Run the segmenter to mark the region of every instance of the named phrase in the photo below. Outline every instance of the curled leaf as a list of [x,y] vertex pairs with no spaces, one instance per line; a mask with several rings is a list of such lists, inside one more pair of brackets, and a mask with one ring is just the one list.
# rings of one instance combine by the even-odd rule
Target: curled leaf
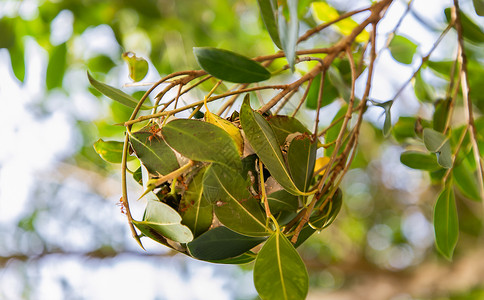
[[208,110],[205,114],[205,121],[209,123],[213,124],[221,128],[227,132],[231,137],[234,141],[236,145],[240,156],[242,156],[244,148],[244,144],[242,136],[239,129],[232,123],[229,121],[220,117],[219,116],[214,114],[209,111]]
[[193,50],[198,63],[203,70],[217,78],[230,82],[241,83],[250,83],[262,81],[269,79],[271,77],[271,73],[265,68],[257,62],[239,54],[226,50],[208,47],[195,47]]
[[149,66],[147,61],[141,57],[137,57],[134,53],[130,52],[126,52],[122,54],[122,58],[127,62],[129,69],[129,75],[131,79],[135,82],[141,81],[147,74]]

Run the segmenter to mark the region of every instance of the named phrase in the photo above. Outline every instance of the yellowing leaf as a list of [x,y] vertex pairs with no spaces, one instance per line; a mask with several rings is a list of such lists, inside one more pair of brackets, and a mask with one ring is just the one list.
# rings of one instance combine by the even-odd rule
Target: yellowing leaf
[[330,158],[325,156],[326,157],[321,157],[316,160],[314,170],[314,175],[324,175],[324,172],[325,174],[327,168],[327,164],[330,162]]
[[[313,2],[311,5],[313,14],[313,18],[318,21],[327,22],[337,19],[340,15],[336,9],[324,2]],[[350,18],[346,18],[334,24],[339,32],[343,35],[347,36],[358,26],[357,22]],[[365,42],[369,40],[369,34],[365,29],[355,38],[355,41],[360,43]]]
[[233,124],[231,122],[216,115],[207,110],[205,114],[205,121],[221,128],[229,134],[236,144],[239,155],[243,155],[244,144],[242,136],[239,129]]

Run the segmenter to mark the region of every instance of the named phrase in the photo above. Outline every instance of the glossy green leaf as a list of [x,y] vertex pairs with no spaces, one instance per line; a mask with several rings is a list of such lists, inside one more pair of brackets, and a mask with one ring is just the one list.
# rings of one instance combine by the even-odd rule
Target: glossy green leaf
[[442,167],[438,164],[436,156],[434,154],[430,154],[417,151],[404,151],[400,157],[400,161],[405,165],[413,169],[423,170],[430,171],[436,171]]
[[305,192],[309,190],[313,174],[316,157],[317,145],[317,141],[313,141],[312,136],[305,134],[297,136],[290,142],[287,157],[288,164],[290,172],[298,189]]
[[203,182],[204,188],[204,195],[214,206],[214,210],[217,217],[220,222],[230,229],[241,234],[251,236],[265,236],[269,235],[266,226],[266,218],[258,201],[252,197],[248,189],[248,183],[239,173],[220,165],[212,164],[205,173]]
[[315,206],[315,209],[311,215],[309,223],[304,226],[299,235],[297,241],[294,246],[299,247],[303,243],[313,234],[318,230],[322,230],[332,224],[341,210],[343,199],[342,191],[339,188],[334,194],[330,201],[326,203],[324,207],[321,207],[325,199],[325,195],[320,199]]
[[276,46],[280,49],[282,49],[282,47],[279,36],[276,16],[278,10],[277,1],[271,0],[258,0],[258,3],[261,14],[262,19],[267,30],[272,40]]
[[180,215],[172,208],[163,202],[152,200],[157,198],[154,194],[150,192],[144,216],[143,221],[133,221],[134,225],[144,234],[149,237],[155,236],[158,234],[173,241],[183,243],[187,243],[193,240],[193,236],[192,233],[188,227],[180,223],[182,219]]
[[267,197],[270,209],[272,214],[276,214],[283,211],[297,211],[298,207],[298,197],[289,193],[284,190],[279,190],[268,195]]
[[391,53],[393,58],[397,61],[404,64],[411,64],[417,48],[417,45],[408,39],[404,37],[399,35],[395,35],[392,39],[388,47]]
[[210,260],[208,261],[212,263],[225,264],[237,264],[235,265],[245,264],[249,263],[255,260],[256,256],[257,255],[251,252],[248,252],[236,257],[219,260]]
[[267,239],[263,237],[253,237],[242,235],[222,226],[211,229],[192,241],[187,245],[190,252],[193,257],[203,260],[220,260],[237,257],[243,254]]
[[476,14],[480,16],[484,16],[484,1],[482,0],[473,0],[474,7]]
[[147,61],[144,58],[138,57],[133,53],[131,52],[126,52],[122,54],[122,58],[127,62],[129,69],[129,77],[135,82],[141,81],[146,75],[147,75],[149,66]]
[[62,87],[62,83],[64,76],[65,71],[67,62],[67,48],[66,43],[63,43],[57,46],[52,49],[47,68],[46,75],[46,86],[48,90],[59,87]]
[[464,161],[454,167],[453,172],[454,181],[457,186],[462,194],[466,197],[472,200],[477,201],[481,200],[479,189],[478,181],[472,169],[469,165],[465,159]]
[[98,140],[98,141],[93,144],[94,148],[97,153],[101,156],[101,158],[108,162],[113,163],[121,163],[122,159],[123,147],[123,142],[113,141],[105,141],[101,139]]
[[459,230],[457,211],[455,200],[454,192],[452,187],[446,187],[439,196],[434,209],[434,218],[435,240],[437,248],[442,255],[451,260],[453,255],[454,249],[457,243]]
[[150,132],[143,131],[139,131],[131,134],[129,139],[132,147],[136,155],[146,168],[148,172],[157,176],[162,175],[166,175],[180,167],[175,154],[173,151],[160,136],[154,135]]
[[196,237],[205,232],[210,228],[213,218],[213,209],[211,203],[203,196],[203,178],[205,169],[202,169],[193,177],[188,186],[180,203],[180,208],[179,210],[182,217],[182,223],[190,228],[195,237]]
[[215,125],[198,120],[186,119],[178,119],[170,122],[162,128],[162,134],[165,140],[171,147],[184,156],[192,160],[198,161],[213,162],[227,166],[227,167],[239,170],[242,166],[238,151],[237,146],[231,136],[223,129]]
[[[475,43],[483,43],[484,41],[484,31],[476,24],[465,14],[460,9],[460,18],[462,26],[462,33],[464,38]],[[448,22],[450,22],[451,16],[451,9],[447,7],[444,11],[447,21]]]
[[429,128],[425,128],[423,131],[423,135],[424,143],[427,149],[432,152],[436,153],[438,162],[442,167],[446,168],[450,168],[452,165],[452,156],[450,144],[448,139],[441,133]]
[[[317,109],[319,93],[321,82],[321,74],[318,74],[313,80],[311,85],[309,89],[306,101],[306,107],[310,109]],[[339,97],[339,93],[335,86],[332,84],[331,80],[328,75],[328,77],[326,77],[324,82],[322,100],[321,107],[325,107],[325,106],[330,104]]]
[[216,48],[206,47],[195,47],[193,51],[196,57],[197,61],[201,68],[211,75],[215,77],[226,81],[238,83],[250,83],[263,81],[268,79],[272,76],[269,71],[257,62],[246,57],[230,51]]
[[218,116],[218,115],[214,114],[209,111],[207,111],[204,116],[205,121],[209,123],[213,124],[221,128],[229,134],[234,141],[237,147],[240,156],[244,155],[243,154],[244,144],[242,136],[240,131],[239,128],[229,121]]
[[[138,104],[138,100],[118,89],[108,85],[100,82],[96,80],[87,72],[88,79],[93,87],[101,93],[111,99],[131,108],[135,108]],[[146,110],[151,108],[142,104],[141,109]]]
[[[346,113],[347,109],[348,108],[345,104],[337,113],[331,122],[336,124],[328,130],[327,131],[325,135],[325,142],[326,144],[331,143],[333,143],[337,138],[342,127],[344,118],[343,118]],[[331,156],[334,150],[334,144],[325,149],[325,156]]]
[[[283,5],[278,8],[278,29],[281,45],[291,70],[294,72],[294,68],[296,56],[296,49],[298,37],[299,24],[298,13],[298,1],[294,0],[281,3]],[[285,4],[287,6],[289,14],[289,20],[287,20],[283,12]]]
[[254,265],[254,281],[256,289],[263,300],[268,299],[300,300],[305,299],[308,292],[309,283],[307,270],[301,258],[292,244],[280,231],[276,231],[267,241],[259,252]]
[[439,132],[444,132],[449,112],[451,100],[439,100],[435,102],[435,110],[433,116],[433,129]]
[[[315,206],[315,210],[310,218],[309,225],[314,229],[321,230],[329,226],[333,222],[340,211],[342,206],[343,196],[341,189],[338,188],[329,202],[325,204],[324,202],[325,198],[323,197],[317,202]],[[324,204],[324,207],[321,206]]]
[[311,133],[300,121],[293,117],[282,115],[278,115],[274,116],[269,116],[268,121],[273,130],[279,145],[281,146],[285,144],[287,136],[294,133],[305,133],[309,134]]
[[296,195],[301,194],[301,192],[296,186],[287,168],[286,168],[283,156],[276,137],[272,128],[268,122],[258,113],[253,111],[249,103],[249,98],[247,95],[241,107],[240,116],[240,121],[246,137],[252,147],[276,181],[284,187],[289,192]]

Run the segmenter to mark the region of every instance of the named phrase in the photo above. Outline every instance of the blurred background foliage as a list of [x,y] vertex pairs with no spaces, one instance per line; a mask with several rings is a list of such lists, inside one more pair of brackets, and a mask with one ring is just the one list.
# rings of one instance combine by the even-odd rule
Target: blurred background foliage
[[[120,196],[118,170],[101,159],[91,146],[100,137],[109,140],[120,140],[124,129],[111,126],[129,118],[130,110],[103,97],[89,86],[86,75],[87,69],[98,79],[119,87],[129,82],[127,67],[122,58],[122,52],[130,51],[149,60],[151,70],[144,82],[153,82],[163,75],[197,67],[192,51],[194,46],[210,46],[224,48],[252,57],[272,53],[276,50],[264,29],[255,0],[122,0],[110,1],[88,0],[2,0],[0,4],[0,57],[4,74],[0,91],[3,115],[14,115],[2,121],[2,140],[8,144],[0,157],[0,299],[99,299],[103,298],[178,299],[248,299],[257,297],[250,278],[250,267],[213,266],[176,255],[157,245],[148,245],[148,252],[141,251],[128,233],[128,227],[116,204]],[[426,173],[410,169],[400,163],[401,141],[406,138],[408,124],[414,124],[417,116],[429,116],[437,99],[445,94],[446,85],[441,78],[447,76],[456,43],[449,38],[432,64],[425,65],[419,88],[425,84],[426,95],[416,88],[406,90],[395,113],[395,120],[402,115],[389,139],[384,139],[381,133],[381,111],[375,108],[362,128],[360,151],[344,181],[344,206],[334,225],[313,237],[300,250],[310,272],[312,299],[366,299],[484,299],[484,277],[481,204],[469,201],[457,193],[461,233],[453,264],[444,260],[434,249],[432,218],[433,205],[440,189]],[[476,33],[477,42],[468,41],[470,80],[476,107],[484,108],[484,69],[481,37]],[[436,16],[427,18],[415,7],[408,16],[435,38],[446,24],[443,8]],[[389,67],[379,69],[380,77],[375,77],[374,89],[390,90],[392,95],[399,87],[398,81],[377,81],[389,74],[409,74],[407,67],[392,61]],[[341,37],[336,29],[304,43],[304,47],[324,47]],[[308,8],[311,0],[299,1],[303,30],[316,25]],[[339,10],[345,11],[369,5],[369,1],[328,1]],[[397,19],[407,5],[404,1],[395,1],[388,18]],[[138,98],[146,86],[132,86],[125,89]],[[342,59],[335,67],[344,79],[349,73]],[[413,36],[413,41],[420,46],[425,37]],[[451,2],[437,1],[437,7],[449,7]],[[15,86],[16,96],[8,94],[9,84]],[[311,118],[313,111],[308,109],[301,116]],[[461,1],[464,8],[472,6],[471,1]],[[422,57],[429,49],[418,49]],[[52,122],[60,115],[62,122]],[[479,18],[467,10],[472,19]],[[482,16],[476,23],[482,25]]]

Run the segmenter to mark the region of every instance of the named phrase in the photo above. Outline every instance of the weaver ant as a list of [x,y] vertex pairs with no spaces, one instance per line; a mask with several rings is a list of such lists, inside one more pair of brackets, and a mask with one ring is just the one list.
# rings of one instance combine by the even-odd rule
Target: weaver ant
[[125,215],[127,214],[125,205],[124,204],[123,197],[122,197],[118,200],[120,201],[115,204],[120,207],[121,213]]
[[149,133],[153,134],[148,137],[148,141],[149,141],[151,145],[151,143],[154,138],[159,139],[158,134],[161,130],[162,129],[155,124],[150,127]]

